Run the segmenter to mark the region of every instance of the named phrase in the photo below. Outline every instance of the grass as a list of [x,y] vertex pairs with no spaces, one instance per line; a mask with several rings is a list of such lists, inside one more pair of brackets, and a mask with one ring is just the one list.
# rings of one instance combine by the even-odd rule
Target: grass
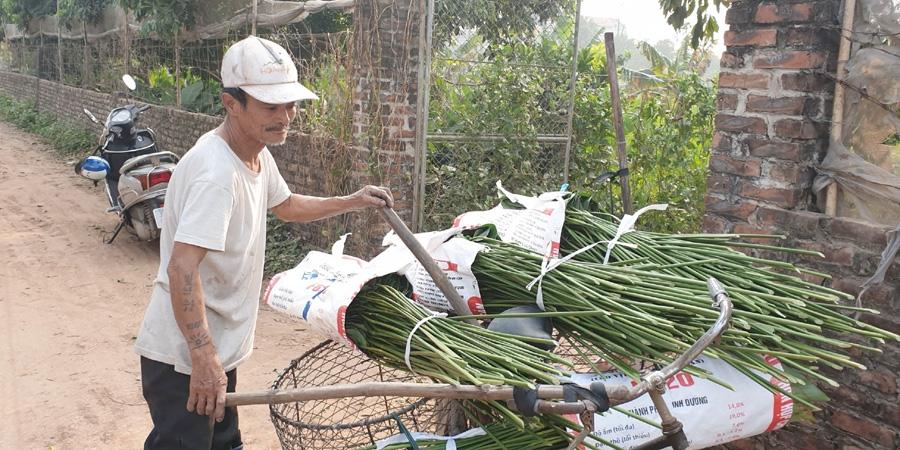
[[59,120],[52,115],[36,111],[32,102],[20,102],[0,94],[0,119],[9,122],[26,131],[39,135],[53,147],[61,157],[69,158],[85,156],[92,152],[96,144],[96,136],[70,123]]

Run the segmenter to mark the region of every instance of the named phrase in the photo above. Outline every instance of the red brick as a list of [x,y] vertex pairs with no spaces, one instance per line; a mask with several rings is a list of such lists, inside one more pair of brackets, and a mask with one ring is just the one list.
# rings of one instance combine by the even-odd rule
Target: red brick
[[744,24],[749,23],[753,15],[753,11],[749,8],[741,8],[736,5],[727,9],[726,14],[725,20],[726,24]]
[[[736,223],[731,233],[738,234],[771,234],[771,230],[767,228],[762,228],[752,225],[744,223]],[[762,243],[771,244],[771,239],[758,239]],[[749,242],[757,241],[757,239],[741,239],[744,241],[751,241]]]
[[783,74],[781,78],[781,84],[783,89],[810,93],[811,92],[824,92],[832,90],[834,86],[834,81],[821,74],[815,73],[791,73],[789,74]]
[[734,185],[734,178],[728,175],[718,174],[713,173],[708,176],[707,181],[707,192],[712,193],[716,193],[727,194],[732,192]]
[[737,31],[729,30],[724,35],[724,42],[727,47],[738,46],[758,46],[756,47],[773,46],[776,44],[777,31],[774,29],[755,29],[757,30]]
[[757,205],[745,201],[741,202],[733,202],[723,199],[718,199],[714,197],[707,196],[705,201],[706,205],[706,212],[712,213],[729,218],[735,218],[745,220],[756,211]]
[[753,67],[759,69],[811,69],[822,68],[826,61],[825,54],[821,52],[803,51],[783,51],[771,52],[766,55],[757,57],[753,62]]
[[814,139],[823,135],[813,122],[807,120],[787,119],[782,119],[775,123],[775,135],[784,139]]
[[842,386],[835,388],[823,383],[821,388],[825,394],[829,396],[831,404],[846,407],[864,409],[870,406],[870,399],[858,390],[850,389],[846,386]]
[[755,95],[749,95],[747,99],[746,108],[747,112],[765,112],[789,115],[799,115],[804,111],[805,97],[771,97]]
[[884,407],[882,416],[885,423],[892,425],[896,427],[900,427],[900,405],[893,403],[894,404],[889,404]]
[[875,389],[884,394],[891,395],[896,394],[898,390],[896,374],[886,373],[882,371],[875,370],[871,370],[859,371],[856,372],[859,382],[864,385]]
[[821,227],[820,220],[826,216],[820,214],[804,211],[789,211],[779,208],[761,207],[758,212],[757,217],[758,223],[765,223],[774,225],[780,230],[784,230],[794,238],[799,239],[817,239]]
[[738,194],[743,197],[764,201],[783,208],[791,208],[796,207],[799,202],[800,195],[796,189],[783,189],[779,188],[759,187],[746,182],[740,189]]
[[719,113],[716,117],[715,122],[715,130],[744,133],[759,134],[765,134],[767,130],[767,126],[763,118],[757,117],[752,117],[724,114]]
[[721,57],[720,62],[720,67],[724,68],[733,69],[739,69],[744,67],[744,61],[743,57],[729,52],[724,52]]
[[710,160],[710,173],[720,173],[729,174],[747,177],[759,177],[761,172],[761,165],[760,161],[755,159],[743,160],[733,158],[723,155],[713,155]]
[[790,5],[780,5],[776,3],[760,4],[757,8],[754,17],[754,22],[759,23],[769,23],[798,22],[807,21],[812,18],[812,5],[808,3],[801,3]]
[[862,247],[877,251],[881,251],[886,245],[886,234],[887,228],[882,226],[874,225],[864,221],[850,218],[840,218],[834,217],[827,226],[831,235],[839,239],[844,239],[857,244]]
[[827,48],[834,45],[834,42],[837,37],[838,33],[831,33],[830,30],[819,28],[790,28],[783,31],[785,37],[783,42],[788,46],[806,46],[816,48]]
[[768,87],[768,83],[770,79],[770,75],[766,73],[738,74],[730,72],[721,72],[719,76],[718,87],[723,88],[754,89],[764,89]]
[[856,253],[854,246],[843,246],[835,248],[827,249],[824,253],[828,262],[847,267],[852,266],[854,261],[854,257]]
[[883,313],[896,314],[900,311],[900,302],[896,302],[898,288],[885,283],[881,283],[877,285],[871,286],[862,299],[865,306],[873,308]]
[[885,447],[894,448],[896,433],[884,427],[866,420],[852,416],[843,411],[836,411],[832,414],[831,423],[838,428],[860,437],[871,442],[876,443]]
[[732,145],[733,141],[731,137],[725,133],[717,131],[713,134],[712,143],[712,149],[717,150],[723,152],[730,152],[732,149]]
[[805,100],[802,114],[806,117],[815,118],[822,116],[823,110],[823,101],[821,98],[813,97],[806,97]]
[[701,228],[703,232],[716,234],[729,232],[731,223],[723,218],[708,214],[704,215]]
[[719,93],[716,99],[716,106],[717,110],[723,110],[734,111],[738,102],[738,98],[736,94]]
[[812,171],[807,167],[799,166],[795,164],[786,163],[774,164],[771,168],[770,167],[768,178],[774,180],[786,183],[806,185],[812,178]]
[[774,142],[766,139],[751,139],[747,141],[750,155],[758,157],[770,157],[792,161],[799,161],[801,154],[801,149],[799,144],[795,143]]

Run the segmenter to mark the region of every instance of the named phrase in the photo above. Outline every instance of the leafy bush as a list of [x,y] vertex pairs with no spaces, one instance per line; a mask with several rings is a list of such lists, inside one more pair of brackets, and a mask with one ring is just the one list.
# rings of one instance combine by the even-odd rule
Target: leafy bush
[[[568,70],[554,70],[555,66],[565,67],[571,54],[571,25],[564,25],[535,44],[490,45],[490,63],[471,66],[460,64],[459,60],[484,59],[483,44],[477,35],[435,57],[434,80],[431,95],[429,133],[499,134],[511,138],[498,141],[457,143],[429,142],[425,208],[426,229],[446,228],[456,214],[473,209],[482,209],[495,203],[493,180],[500,178],[509,189],[527,194],[558,189],[562,178],[564,146],[538,142],[534,137],[540,134],[565,134]],[[654,68],[642,74],[620,69],[619,75],[632,191],[635,207],[653,203],[670,203],[672,211],[642,218],[643,227],[667,232],[699,229],[706,186],[706,173],[713,129],[715,87],[698,76],[704,66],[703,50],[691,52],[686,44],[681,49],[691,57],[674,62],[658,57]],[[585,191],[606,202],[612,213],[621,214],[618,183],[599,185],[592,180],[603,173],[618,170],[604,43],[594,41],[579,51],[569,182],[573,190]]]
[[0,118],[13,124],[25,130],[39,135],[47,140],[62,157],[81,157],[91,153],[96,145],[96,137],[77,126],[58,120],[53,116],[37,112],[34,108],[34,104],[29,102],[19,102],[4,96],[0,96]]
[[[212,115],[220,114],[222,107],[218,97],[221,90],[221,85],[218,81],[204,78],[196,74],[189,68],[183,72],[178,88],[181,92],[182,109]],[[161,65],[149,71],[145,82],[136,78],[138,85],[135,95],[143,101],[159,105],[176,105],[176,78],[169,68]]]

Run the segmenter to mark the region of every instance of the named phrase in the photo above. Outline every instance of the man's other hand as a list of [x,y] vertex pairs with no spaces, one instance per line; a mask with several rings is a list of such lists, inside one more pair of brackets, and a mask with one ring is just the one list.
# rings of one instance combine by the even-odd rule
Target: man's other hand
[[214,417],[217,422],[221,422],[224,417],[227,378],[218,356],[213,349],[212,353],[192,351],[192,372],[190,378],[189,397],[186,407],[188,411],[194,411],[198,414]]
[[360,209],[370,207],[393,207],[394,204],[392,194],[388,188],[368,185],[351,195],[351,196],[357,205],[355,209]]

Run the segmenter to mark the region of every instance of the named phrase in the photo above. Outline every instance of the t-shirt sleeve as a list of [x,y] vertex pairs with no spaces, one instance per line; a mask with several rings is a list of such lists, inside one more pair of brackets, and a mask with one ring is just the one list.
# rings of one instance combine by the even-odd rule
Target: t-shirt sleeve
[[223,251],[225,247],[227,232],[234,204],[233,193],[228,189],[215,183],[207,181],[196,181],[189,186],[186,199],[174,237],[174,241],[194,245],[215,251]]
[[267,209],[274,208],[289,198],[291,194],[290,189],[278,169],[274,159],[268,151],[266,151],[266,166],[268,183],[267,190]]

